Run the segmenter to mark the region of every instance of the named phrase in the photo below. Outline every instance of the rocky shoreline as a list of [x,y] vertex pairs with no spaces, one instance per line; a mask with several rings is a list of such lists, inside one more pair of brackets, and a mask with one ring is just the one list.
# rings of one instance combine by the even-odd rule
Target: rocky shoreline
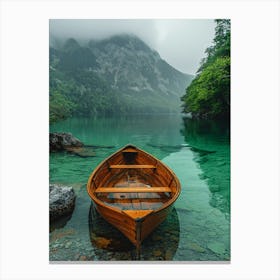
[[70,133],[64,133],[66,132],[59,133],[55,132],[53,133],[49,133],[49,146],[50,152],[67,150],[68,148],[72,148],[77,147],[75,148],[81,147],[85,146],[84,145],[80,140],[76,138]]
[[54,132],[49,134],[49,151],[52,152],[60,152],[65,151],[76,155],[82,157],[94,157],[95,153],[92,146],[87,146],[78,139],[75,137],[70,133],[63,132],[61,133]]

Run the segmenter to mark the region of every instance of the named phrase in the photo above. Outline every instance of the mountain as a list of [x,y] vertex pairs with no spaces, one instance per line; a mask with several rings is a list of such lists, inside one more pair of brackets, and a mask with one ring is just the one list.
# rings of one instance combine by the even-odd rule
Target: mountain
[[73,109],[73,114],[84,115],[123,113],[167,113],[180,111],[180,98],[185,92],[186,88],[190,83],[194,76],[182,73],[174,68],[161,58],[159,54],[140,39],[133,35],[121,34],[100,41],[91,40],[82,43],[72,38],[67,40],[62,44],[60,40],[51,37],[50,44],[50,96],[60,94],[74,104]]

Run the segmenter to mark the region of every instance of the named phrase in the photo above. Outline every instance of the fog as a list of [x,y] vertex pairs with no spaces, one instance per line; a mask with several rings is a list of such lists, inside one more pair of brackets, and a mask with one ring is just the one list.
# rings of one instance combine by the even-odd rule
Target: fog
[[72,37],[78,39],[95,39],[97,40],[106,38],[116,34],[120,34],[125,33],[134,34],[140,38],[148,45],[159,53],[162,58],[175,68],[185,73],[191,74],[195,74],[199,66],[201,60],[205,55],[204,50],[211,45],[214,37],[215,27],[214,19],[174,19],[166,20],[162,19],[118,20],[96,19],[92,20],[88,19],[52,19],[50,22],[50,35],[55,37],[66,38]]

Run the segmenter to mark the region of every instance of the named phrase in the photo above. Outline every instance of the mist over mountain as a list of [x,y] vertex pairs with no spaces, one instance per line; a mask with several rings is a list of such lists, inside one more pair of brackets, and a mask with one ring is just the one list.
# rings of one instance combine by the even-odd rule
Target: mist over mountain
[[180,98],[185,92],[186,87],[190,84],[193,76],[178,71],[161,58],[159,54],[140,39],[134,35],[130,34],[117,35],[101,40],[77,40],[74,38],[65,39],[50,37],[50,97],[58,94],[74,105],[70,111],[78,115],[110,114],[115,113],[172,113],[180,111]]

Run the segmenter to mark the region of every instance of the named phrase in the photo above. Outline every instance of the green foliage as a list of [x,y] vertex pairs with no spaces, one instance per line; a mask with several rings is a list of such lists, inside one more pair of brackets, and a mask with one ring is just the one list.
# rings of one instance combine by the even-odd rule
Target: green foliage
[[70,101],[63,95],[59,92],[58,91],[54,91],[50,96],[49,105],[49,109],[50,123],[52,123],[62,119],[64,119],[70,116],[75,106],[74,105],[71,101]]
[[49,100],[49,118],[51,123],[64,119],[72,115],[76,108],[75,103],[68,97],[67,93],[75,91],[75,87],[74,87],[73,83],[65,83],[61,81],[65,79],[65,74],[55,70],[50,66],[49,79],[49,91],[50,95]]
[[183,99],[186,103],[184,110],[187,113],[191,112],[195,117],[214,118],[229,115],[230,97],[230,57],[222,57],[216,59],[213,63],[208,66],[196,77],[188,88],[186,94]]
[[[52,118],[51,102],[53,98],[57,99],[59,104],[63,104],[65,100],[65,108],[61,106],[62,112],[69,112],[68,116],[72,113],[77,116],[92,116],[98,114],[106,114],[111,112],[113,108],[107,105],[113,102],[118,103],[104,82],[90,71],[83,70],[62,72],[58,70],[54,70],[50,72],[50,120],[53,119],[56,121],[62,119],[62,118],[59,114],[57,118]],[[61,96],[56,96],[58,91]]]
[[230,112],[230,20],[216,20],[216,34],[214,40],[214,45],[206,49],[207,57],[203,60],[195,78],[186,90],[186,94],[182,97],[182,101],[184,101],[183,112],[187,113],[191,113],[193,117],[214,119],[219,118],[229,118]]

